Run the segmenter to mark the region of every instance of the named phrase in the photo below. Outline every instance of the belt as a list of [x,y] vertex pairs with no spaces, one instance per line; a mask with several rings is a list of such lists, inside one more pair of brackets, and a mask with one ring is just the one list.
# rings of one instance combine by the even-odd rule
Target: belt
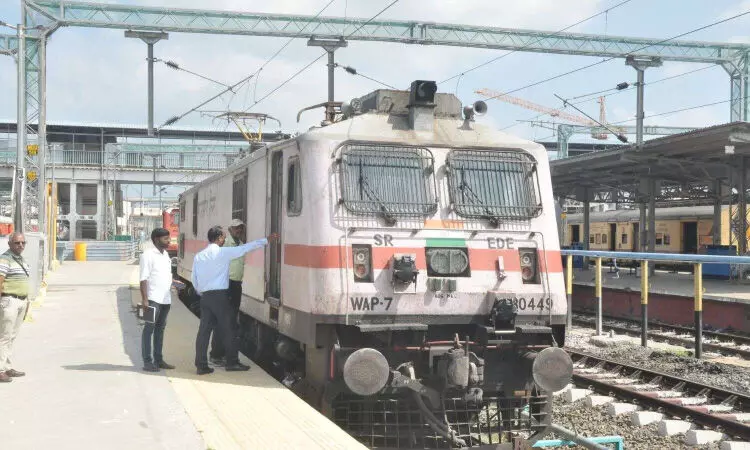
[[3,297],[10,297],[18,299],[23,300],[27,299],[28,296],[22,296],[11,294],[7,294],[3,293],[2,296]]

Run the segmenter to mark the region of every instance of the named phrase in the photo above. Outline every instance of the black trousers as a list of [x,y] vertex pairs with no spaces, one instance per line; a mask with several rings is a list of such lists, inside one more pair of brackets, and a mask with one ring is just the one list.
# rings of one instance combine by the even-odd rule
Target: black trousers
[[[229,290],[228,288],[230,312],[232,320],[231,321],[232,328],[231,329],[232,337],[235,341],[235,345],[239,348],[238,323],[238,318],[242,293],[242,281],[229,280]],[[211,344],[211,350],[209,356],[216,359],[224,358],[226,355],[226,348],[220,334],[215,328],[212,333]]]
[[[168,314],[170,309],[170,305],[165,305],[149,300],[149,306],[155,307],[155,323],[146,322],[143,329],[142,336],[142,356],[144,363],[154,362],[158,363],[163,361],[162,348],[163,350],[163,337]],[[153,340],[153,360],[152,357],[152,338]]]
[[207,356],[210,337],[212,330],[216,329],[216,331],[223,340],[226,350],[226,364],[230,365],[238,363],[238,350],[235,339],[232,339],[232,322],[231,309],[229,303],[229,296],[227,290],[216,290],[203,292],[200,301],[201,312],[199,329],[196,341],[196,352],[195,365],[200,368],[208,366],[208,360]]

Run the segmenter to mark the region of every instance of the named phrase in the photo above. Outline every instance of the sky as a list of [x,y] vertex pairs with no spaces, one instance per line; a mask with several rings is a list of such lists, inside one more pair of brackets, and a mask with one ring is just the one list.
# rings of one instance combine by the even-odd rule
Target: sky
[[[572,32],[666,39],[750,9],[750,0],[633,0],[616,7],[623,0],[401,0],[377,18],[557,31],[604,10],[610,11],[568,30]],[[147,86],[146,45],[136,39],[125,39],[122,30],[63,28],[54,33],[48,47],[48,122],[146,124]],[[336,52],[336,61],[384,83],[406,89],[414,79],[444,80],[507,51],[353,41]],[[288,39],[170,33],[169,39],[155,44],[155,56],[226,84],[232,84],[258,69]],[[645,87],[646,125],[702,127],[729,122],[729,103],[656,117],[647,116],[729,99],[729,76],[718,66]],[[438,86],[441,92],[454,92],[465,105],[482,98],[473,91],[483,88],[504,92],[595,62],[602,58],[517,52],[484,67]],[[302,132],[322,120],[322,109],[306,112],[297,124],[296,113],[303,108],[326,100],[327,72],[325,57],[251,110],[280,118],[283,132]],[[555,95],[570,98],[614,87],[618,82],[635,82],[636,72],[618,59],[512,94],[546,107],[563,107]],[[306,39],[296,39],[251,82],[205,106],[203,110],[243,110],[322,53],[320,48],[306,46]],[[222,90],[221,86],[157,62],[155,69],[155,123],[160,124],[172,116],[180,115]],[[488,114],[478,120],[529,139],[554,141],[553,131],[520,121],[534,118],[537,112],[490,99]],[[315,15],[331,0],[212,0],[210,8],[217,10]],[[750,43],[750,15],[682,37],[687,40]],[[0,56],[0,120],[16,120],[16,70],[13,58]],[[321,15],[370,18],[392,0],[335,0]],[[377,83],[336,70],[336,100],[345,101],[383,87]],[[606,97],[607,121],[616,122],[635,118],[635,89]],[[665,62],[663,66],[646,70],[646,83],[698,69],[704,64]],[[110,0],[114,3],[183,8],[209,8],[204,0]],[[193,113],[181,120],[177,125],[222,130],[234,127],[207,114]],[[16,24],[20,19],[20,0],[0,0],[0,20]],[[592,101],[578,105],[588,114],[599,117],[599,103]],[[576,135],[573,141],[591,141],[584,135]],[[266,130],[276,131],[278,126],[271,123]],[[0,28],[0,33],[14,33],[9,28]]]

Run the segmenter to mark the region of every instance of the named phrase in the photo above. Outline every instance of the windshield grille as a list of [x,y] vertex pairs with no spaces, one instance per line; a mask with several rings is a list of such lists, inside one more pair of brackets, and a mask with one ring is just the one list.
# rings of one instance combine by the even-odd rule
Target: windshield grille
[[351,212],[357,214],[378,214],[386,217],[409,216],[428,216],[434,214],[437,210],[434,175],[434,158],[428,149],[372,144],[348,144],[343,148],[341,163],[342,194],[344,205]]
[[448,165],[450,169],[449,182],[450,196],[457,214],[464,217],[498,219],[529,219],[536,216],[542,210],[536,187],[536,162],[527,154],[520,151],[498,150],[452,150],[448,157]]

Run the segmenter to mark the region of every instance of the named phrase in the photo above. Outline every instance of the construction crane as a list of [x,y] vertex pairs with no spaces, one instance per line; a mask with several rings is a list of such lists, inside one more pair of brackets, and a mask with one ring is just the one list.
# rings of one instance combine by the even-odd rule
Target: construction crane
[[[523,107],[527,109],[549,115],[566,121],[588,126],[602,128],[599,124],[587,118],[556,109],[537,104],[523,99],[489,89],[483,88],[474,92],[484,96],[488,99],[492,99],[501,101]],[[600,97],[598,101],[600,105],[600,122],[604,124],[606,120],[604,97]],[[608,139],[608,133],[591,133],[592,138],[602,140]]]

